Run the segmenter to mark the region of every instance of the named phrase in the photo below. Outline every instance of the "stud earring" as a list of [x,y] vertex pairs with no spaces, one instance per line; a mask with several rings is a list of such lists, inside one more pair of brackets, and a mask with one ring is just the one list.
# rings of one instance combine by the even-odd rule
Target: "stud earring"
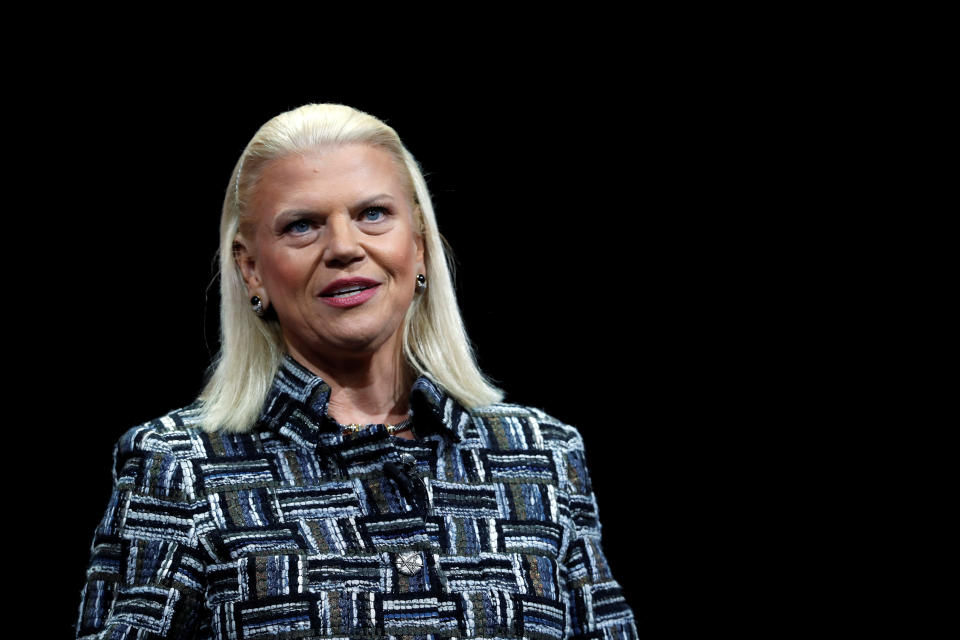
[[426,279],[424,274],[417,274],[416,279],[416,292],[421,293],[427,288]]
[[262,317],[264,314],[264,310],[260,296],[253,296],[250,300],[254,312],[258,317]]

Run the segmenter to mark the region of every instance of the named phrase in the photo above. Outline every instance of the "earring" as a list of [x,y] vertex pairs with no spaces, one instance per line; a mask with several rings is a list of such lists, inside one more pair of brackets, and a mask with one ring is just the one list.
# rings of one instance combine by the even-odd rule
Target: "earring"
[[262,317],[264,314],[264,309],[261,300],[259,296],[253,296],[250,300],[254,312],[258,317]]
[[426,279],[424,274],[417,274],[416,279],[416,292],[421,293],[427,288]]

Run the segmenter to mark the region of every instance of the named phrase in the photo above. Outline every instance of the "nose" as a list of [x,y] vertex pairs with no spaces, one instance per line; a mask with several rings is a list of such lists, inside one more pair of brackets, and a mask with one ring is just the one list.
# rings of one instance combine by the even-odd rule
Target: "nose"
[[328,266],[343,266],[362,259],[365,254],[363,248],[358,241],[357,235],[358,231],[348,215],[332,215],[327,219],[325,232],[326,240],[323,257]]

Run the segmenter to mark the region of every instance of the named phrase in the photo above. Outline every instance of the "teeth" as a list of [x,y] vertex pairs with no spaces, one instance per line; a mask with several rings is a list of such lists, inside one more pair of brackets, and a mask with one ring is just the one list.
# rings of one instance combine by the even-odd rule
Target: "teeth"
[[364,290],[369,287],[353,287],[353,288],[338,290],[331,294],[330,293],[330,297],[345,297],[351,295],[353,295],[358,292]]

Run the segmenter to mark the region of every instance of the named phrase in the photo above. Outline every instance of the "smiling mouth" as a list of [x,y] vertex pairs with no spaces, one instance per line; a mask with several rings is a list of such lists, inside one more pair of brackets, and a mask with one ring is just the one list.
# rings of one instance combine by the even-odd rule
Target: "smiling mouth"
[[363,286],[358,285],[340,289],[327,294],[321,294],[321,297],[334,298],[340,298],[355,295],[360,292],[378,285],[373,285]]

